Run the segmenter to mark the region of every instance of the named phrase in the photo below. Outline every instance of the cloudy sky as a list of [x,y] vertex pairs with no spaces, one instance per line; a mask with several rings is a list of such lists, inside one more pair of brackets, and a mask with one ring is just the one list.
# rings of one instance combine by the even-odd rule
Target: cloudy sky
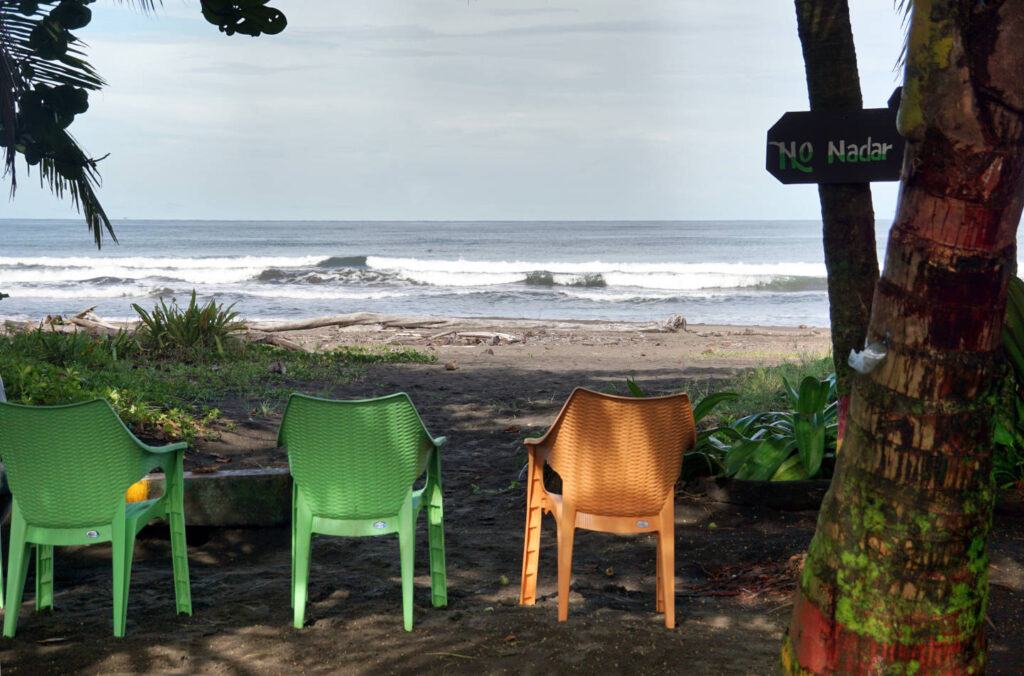
[[[821,215],[814,186],[782,186],[764,170],[765,132],[784,111],[808,108],[804,74],[792,0],[271,0],[288,15],[289,27],[276,37],[225,36],[203,20],[197,1],[169,0],[148,16],[110,0],[98,1],[91,26],[81,32],[93,64],[109,83],[71,130],[91,155],[111,154],[102,163],[102,200],[111,218],[399,220],[590,219],[815,219]],[[899,78],[894,69],[902,41],[901,20],[889,0],[850,0],[864,99],[867,107],[883,107]],[[74,210],[42,190],[20,163],[17,198],[0,206],[0,217],[75,218]],[[891,219],[895,205],[896,183],[875,183],[876,216]]]

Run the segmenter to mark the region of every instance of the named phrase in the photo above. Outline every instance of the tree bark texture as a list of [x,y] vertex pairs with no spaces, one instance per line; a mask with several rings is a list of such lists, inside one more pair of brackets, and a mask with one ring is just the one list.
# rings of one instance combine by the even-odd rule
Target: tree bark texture
[[[879,276],[870,183],[854,184],[818,184],[823,224],[823,242],[827,274],[834,363],[837,375],[837,386],[841,396],[849,392],[851,371],[847,361],[850,350],[863,348],[868,325],[874,288]],[[795,0],[799,36],[802,46],[811,111],[834,111],[862,109],[862,97],[847,0]]]
[[884,273],[875,290],[868,339],[888,343],[888,355],[873,372],[855,376],[846,435],[831,488],[825,498],[805,564],[780,662],[782,674],[981,674],[985,668],[984,621],[988,587],[987,541],[993,501],[990,435],[1007,281],[1013,273],[1024,183],[1024,0],[914,0],[900,126],[908,140],[899,205],[889,239]]

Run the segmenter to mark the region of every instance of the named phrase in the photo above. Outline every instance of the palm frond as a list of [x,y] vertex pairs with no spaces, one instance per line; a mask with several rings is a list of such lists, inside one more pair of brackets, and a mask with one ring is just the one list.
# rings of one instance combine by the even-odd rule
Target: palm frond
[[66,192],[77,210],[83,213],[88,229],[93,235],[97,248],[101,248],[104,230],[116,244],[118,241],[111,224],[95,192],[94,186],[98,186],[101,182],[97,164],[104,157],[92,159],[86,156],[73,137],[66,132],[62,132],[64,143],[60,156],[44,156],[39,162],[40,184],[48,187],[53,194],[59,198],[63,198]]
[[18,2],[11,0],[0,0],[0,53],[9,63],[9,67],[22,77],[26,84],[41,83],[56,85],[65,84],[91,90],[99,90],[105,83],[92,67],[84,60],[83,42],[72,36],[68,43],[66,52],[55,58],[44,58],[31,45],[33,31],[38,30],[47,15],[40,10],[35,14],[27,17],[16,13],[10,8],[18,6]]
[[156,2],[153,0],[118,0],[118,4],[124,5],[126,4],[135,6],[144,13],[155,11]]
[[[100,182],[96,159],[90,158],[66,129],[75,115],[87,109],[87,92],[100,89],[105,83],[86,60],[82,43],[69,32],[68,27],[78,28],[89,23],[90,13],[86,6],[45,1],[34,7],[19,0],[0,0],[0,146],[4,150],[3,176],[11,175],[11,197],[17,188],[16,154],[23,154],[29,166],[38,165],[41,184],[46,185],[58,198],[69,197],[76,208],[83,213],[97,245],[101,247],[104,230],[116,242],[110,222],[95,192]],[[136,0],[144,9],[153,7],[153,0]]]
[[0,139],[4,152],[4,165],[3,176],[11,175],[11,194],[12,198],[16,187],[15,163],[17,138],[16,123],[16,111],[15,104],[17,97],[17,91],[15,77],[15,64],[12,52],[8,48],[12,41],[10,37],[6,13],[0,4]]
[[911,16],[913,9],[913,0],[893,0],[895,10],[903,15],[901,25],[904,31],[904,38],[900,53],[893,70],[899,70],[905,67],[908,53],[909,39],[909,31]]

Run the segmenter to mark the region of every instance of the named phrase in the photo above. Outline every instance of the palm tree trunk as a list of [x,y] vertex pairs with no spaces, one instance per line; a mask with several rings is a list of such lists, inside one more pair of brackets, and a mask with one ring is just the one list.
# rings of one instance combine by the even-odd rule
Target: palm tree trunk
[[888,344],[888,356],[871,374],[855,376],[846,439],[807,557],[781,659],[781,671],[786,674],[981,673],[985,665],[984,618],[988,587],[987,541],[993,501],[990,430],[1007,281],[1014,269],[1016,231],[1024,198],[1024,1],[914,0],[900,124],[908,142],[900,200],[887,251],[884,273],[876,288],[868,337]]
[[[845,397],[849,391],[851,372],[847,359],[851,349],[862,349],[868,325],[874,288],[879,276],[874,227],[874,215],[869,183],[854,184],[818,184],[823,224],[823,242],[827,274],[833,353],[839,393]],[[803,53],[811,111],[838,111],[862,109],[862,97],[847,0],[795,0],[799,36]]]

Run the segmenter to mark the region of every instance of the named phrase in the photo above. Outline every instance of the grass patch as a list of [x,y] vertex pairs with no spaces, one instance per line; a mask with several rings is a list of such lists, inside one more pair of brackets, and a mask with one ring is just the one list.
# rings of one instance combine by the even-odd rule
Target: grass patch
[[703,382],[690,385],[688,389],[692,401],[698,402],[713,392],[730,391],[740,395],[737,399],[722,402],[705,420],[708,425],[727,423],[739,418],[761,412],[788,409],[784,388],[783,378],[792,384],[801,382],[807,375],[822,380],[834,371],[834,363],[831,356],[817,358],[804,358],[794,364],[789,362],[774,366],[761,366],[741,372],[737,376],[714,383]]
[[436,361],[436,356],[404,347],[375,347],[349,346],[315,353],[293,352],[266,345],[237,346],[227,351],[220,345],[175,350],[173,358],[161,350],[148,349],[125,334],[110,338],[37,331],[0,338],[0,370],[11,402],[40,405],[62,404],[102,397],[109,400],[123,420],[138,434],[151,438],[192,442],[209,434],[210,424],[221,416],[209,403],[234,396],[266,411],[280,410],[297,382],[345,383],[357,379],[368,364]]

